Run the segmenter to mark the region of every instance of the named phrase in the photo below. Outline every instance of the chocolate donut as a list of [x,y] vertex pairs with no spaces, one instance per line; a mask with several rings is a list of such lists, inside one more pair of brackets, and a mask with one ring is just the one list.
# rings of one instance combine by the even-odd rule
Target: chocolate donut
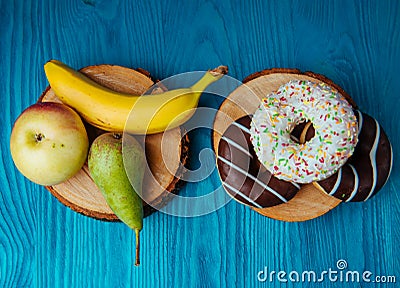
[[259,161],[250,142],[250,128],[251,116],[246,116],[237,120],[229,126],[223,135],[218,146],[217,167],[224,187],[227,193],[243,204],[259,208],[269,207],[284,203],[292,199],[301,187],[297,184],[280,180],[272,175]]
[[347,202],[351,202],[366,201],[378,192],[388,180],[391,170],[393,158],[391,145],[387,136],[377,120],[366,114],[357,110],[355,112],[358,122],[358,136],[359,140],[354,153],[340,170],[335,174],[324,180],[317,182],[313,184],[330,195]]

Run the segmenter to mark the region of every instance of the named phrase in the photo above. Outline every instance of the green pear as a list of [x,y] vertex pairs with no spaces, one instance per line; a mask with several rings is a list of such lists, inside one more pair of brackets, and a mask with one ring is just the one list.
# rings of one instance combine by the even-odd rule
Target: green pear
[[[106,201],[117,217],[128,226],[135,231],[136,237],[136,260],[135,265],[139,266],[139,233],[143,226],[143,208],[142,199],[140,198],[143,178],[144,177],[145,157],[145,153],[139,142],[133,136],[125,135],[123,141],[121,134],[111,133],[106,133],[97,137],[91,145],[88,158],[88,165],[90,174],[93,180],[101,191]],[[135,173],[128,178],[124,164],[124,158],[129,160],[129,167],[135,167]],[[123,158],[122,147],[124,147],[124,156]]]

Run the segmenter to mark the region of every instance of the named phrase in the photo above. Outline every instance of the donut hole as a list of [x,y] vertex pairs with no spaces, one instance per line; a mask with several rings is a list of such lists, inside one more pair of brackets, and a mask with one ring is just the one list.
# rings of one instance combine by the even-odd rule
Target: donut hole
[[303,144],[311,140],[315,135],[315,130],[313,125],[311,121],[305,120],[295,126],[292,130],[290,134],[290,138],[295,142],[299,144]]

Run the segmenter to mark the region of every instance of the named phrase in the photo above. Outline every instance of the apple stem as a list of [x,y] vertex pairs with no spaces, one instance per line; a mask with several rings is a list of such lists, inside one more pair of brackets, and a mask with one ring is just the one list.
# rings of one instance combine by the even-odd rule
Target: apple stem
[[41,133],[37,133],[36,132],[35,137],[36,142],[40,142],[46,137]]

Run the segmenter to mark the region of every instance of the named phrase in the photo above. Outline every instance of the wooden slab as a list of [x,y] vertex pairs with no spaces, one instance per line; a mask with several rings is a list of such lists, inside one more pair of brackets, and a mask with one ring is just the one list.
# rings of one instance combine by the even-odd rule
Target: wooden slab
[[[217,113],[214,121],[213,146],[217,156],[220,138],[230,125],[234,121],[246,115],[254,114],[262,98],[272,92],[277,90],[281,85],[293,80],[305,80],[323,82],[334,87],[343,94],[354,107],[356,107],[355,103],[347,93],[340,87],[324,76],[310,72],[302,73],[296,69],[271,69],[258,72],[251,75],[244,79],[243,84],[236,89],[224,100]],[[304,221],[318,217],[330,211],[342,202],[336,198],[322,192],[311,184],[303,186],[297,194],[291,200],[286,203],[271,207],[265,208],[253,208],[254,210],[263,215],[274,219],[291,222]]]
[[[144,140],[142,135],[141,140],[145,142],[146,155],[149,165],[144,181],[144,186],[143,194],[145,195],[144,212],[146,216],[165,205],[183,183],[180,178],[188,156],[188,138],[179,127],[166,132],[147,136]],[[101,193],[90,176],[87,163],[83,167],[75,176],[61,184],[46,187],[58,200],[75,211],[94,218],[110,221],[119,221],[116,216],[109,207]],[[148,72],[142,69],[135,70],[119,66],[109,65],[99,65],[82,68],[81,72],[100,84],[116,91],[139,95],[148,90],[154,83]],[[61,102],[49,86],[43,93],[39,101],[46,101]],[[90,143],[99,135],[106,132],[85,123]]]

